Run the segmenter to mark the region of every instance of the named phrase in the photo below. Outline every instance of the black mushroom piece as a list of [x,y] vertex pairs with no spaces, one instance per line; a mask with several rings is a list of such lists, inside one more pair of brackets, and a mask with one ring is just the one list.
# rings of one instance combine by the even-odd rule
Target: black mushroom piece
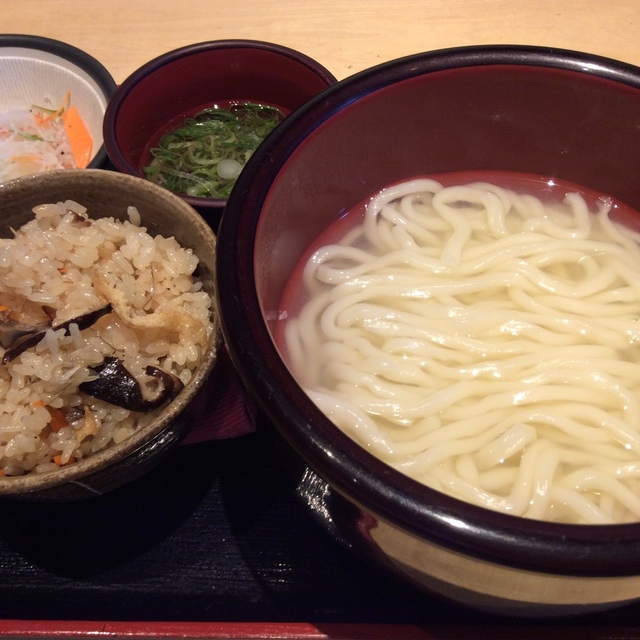
[[68,335],[70,324],[76,324],[81,331],[93,325],[99,319],[113,310],[110,303],[102,307],[54,326],[41,324],[26,327],[23,323],[13,323],[9,321],[0,321],[0,343],[6,350],[1,361],[3,365],[8,363],[33,346],[39,343],[44,337],[47,330],[52,329],[56,330],[63,329]]
[[52,322],[55,317],[55,309],[35,303],[18,295],[3,291],[2,296],[3,305],[0,309],[0,345],[3,349],[7,349],[27,335],[43,331],[51,327]]
[[98,376],[93,380],[79,384],[79,389],[88,395],[118,406],[137,412],[146,412],[156,409],[175,397],[182,389],[184,385],[177,377],[154,366],[147,366],[145,372],[150,379],[146,381],[139,381],[124,365],[118,358],[109,356],[105,358],[102,364],[90,369]]
[[52,326],[48,323],[43,323],[31,324],[23,322],[14,321],[9,319],[2,319],[0,322],[0,346],[5,349],[14,347],[18,344],[22,344],[23,339],[45,331]]

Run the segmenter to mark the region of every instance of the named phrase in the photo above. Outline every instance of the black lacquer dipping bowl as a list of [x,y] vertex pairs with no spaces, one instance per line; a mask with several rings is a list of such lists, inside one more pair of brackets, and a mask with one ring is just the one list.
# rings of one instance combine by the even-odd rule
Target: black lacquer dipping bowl
[[[144,168],[151,161],[150,148],[156,144],[161,134],[171,131],[198,110],[231,102],[251,102],[274,106],[287,115],[336,81],[335,77],[322,65],[305,54],[277,44],[253,40],[217,40],[190,44],[163,54],[145,64],[130,75],[117,90],[107,108],[104,124],[104,139],[108,155],[117,171],[147,178]],[[198,196],[180,193],[181,197],[198,211],[213,227],[217,228],[227,198]]]

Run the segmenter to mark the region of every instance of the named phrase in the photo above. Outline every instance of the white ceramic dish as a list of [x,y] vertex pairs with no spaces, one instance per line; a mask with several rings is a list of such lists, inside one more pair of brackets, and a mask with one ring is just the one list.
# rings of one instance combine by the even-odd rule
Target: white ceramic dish
[[106,161],[106,153],[104,149],[102,127],[107,104],[116,87],[114,79],[101,63],[83,51],[60,41],[30,35],[0,35],[0,108],[0,112],[16,108],[27,108],[34,104],[55,109],[64,101],[66,93],[70,92],[72,102],[78,110],[93,139],[93,155],[89,167],[100,168]]

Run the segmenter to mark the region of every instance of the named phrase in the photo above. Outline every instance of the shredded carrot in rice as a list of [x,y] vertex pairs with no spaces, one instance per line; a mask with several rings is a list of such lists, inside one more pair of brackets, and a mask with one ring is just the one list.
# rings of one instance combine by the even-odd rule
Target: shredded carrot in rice
[[61,410],[50,407],[47,407],[47,410],[51,416],[49,423],[49,427],[52,432],[56,432],[68,425],[68,422],[64,414]]
[[65,466],[73,463],[76,461],[74,457],[70,457],[68,461],[64,462],[62,462],[62,454],[58,454],[54,456],[53,457],[53,461],[56,465],[61,466]]

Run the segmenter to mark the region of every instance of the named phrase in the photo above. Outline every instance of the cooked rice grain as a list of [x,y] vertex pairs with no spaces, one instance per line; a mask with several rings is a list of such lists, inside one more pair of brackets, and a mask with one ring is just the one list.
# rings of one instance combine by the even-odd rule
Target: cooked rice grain
[[[35,216],[9,239],[0,239],[0,316],[4,323],[24,312],[44,309],[53,319],[53,326],[39,343],[0,368],[0,468],[6,476],[49,471],[122,441],[155,417],[156,413],[136,413],[80,393],[77,386],[91,377],[90,369],[111,355],[119,358],[130,372],[139,377],[149,364],[170,372],[186,384],[201,361],[213,328],[210,298],[194,275],[199,260],[190,249],[181,247],[173,237],[151,236],[142,225],[138,211],[129,206],[125,222],[112,218],[89,219],[84,206],[72,201],[40,205],[33,209]],[[109,304],[115,310],[99,319],[93,326],[82,331],[72,322],[67,332],[54,326]],[[82,418],[61,426],[51,417],[61,409],[68,417],[70,407]],[[0,357],[6,352],[0,345]]]

